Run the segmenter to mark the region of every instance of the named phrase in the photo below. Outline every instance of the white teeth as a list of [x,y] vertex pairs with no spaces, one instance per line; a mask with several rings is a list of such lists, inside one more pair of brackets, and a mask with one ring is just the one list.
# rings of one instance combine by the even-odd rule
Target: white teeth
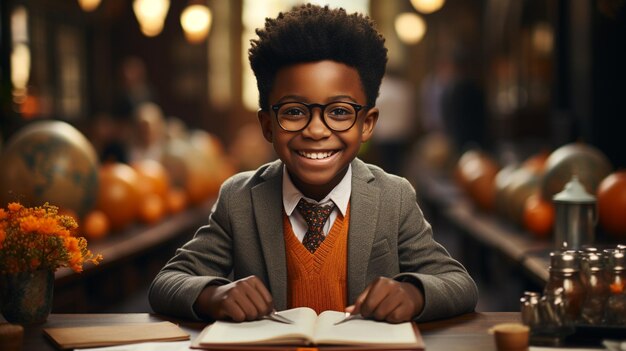
[[309,152],[299,151],[299,153],[300,155],[310,159],[321,159],[329,157],[334,153],[332,151],[324,152]]

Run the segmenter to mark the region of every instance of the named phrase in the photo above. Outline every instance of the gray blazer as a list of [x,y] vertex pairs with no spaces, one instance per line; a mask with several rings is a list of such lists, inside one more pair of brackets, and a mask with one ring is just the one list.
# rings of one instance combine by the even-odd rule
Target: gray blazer
[[[287,309],[287,273],[285,247],[283,235],[282,186],[282,162],[277,160],[256,170],[237,174],[223,184],[207,225],[198,228],[193,239],[180,248],[154,279],[149,292],[149,300],[154,312],[199,320],[192,305],[203,288],[209,284],[222,284],[252,275],[259,277],[271,292],[277,310]],[[443,318],[474,310],[478,295],[475,283],[461,264],[452,258],[444,248],[433,239],[431,227],[417,205],[415,191],[406,179],[385,173],[382,169],[355,159],[352,163],[352,186],[347,265],[348,304],[352,304],[369,283],[378,276],[391,277],[398,280],[410,281],[423,289],[425,300],[424,311],[415,319],[420,321]]]

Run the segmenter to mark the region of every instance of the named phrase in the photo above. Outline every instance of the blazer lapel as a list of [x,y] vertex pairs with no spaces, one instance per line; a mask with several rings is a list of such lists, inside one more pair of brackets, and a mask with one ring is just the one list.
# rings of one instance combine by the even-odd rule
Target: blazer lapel
[[367,269],[375,234],[377,223],[379,208],[379,201],[380,189],[369,183],[374,179],[373,175],[362,161],[357,159],[352,162],[353,177],[352,178],[351,206],[348,240],[348,303],[351,305],[370,282],[367,279]]
[[286,258],[282,224],[282,163],[278,161],[271,164],[262,176],[266,181],[252,188],[252,204],[263,254],[269,279],[269,289],[272,294],[276,308],[280,310],[287,308],[287,279]]

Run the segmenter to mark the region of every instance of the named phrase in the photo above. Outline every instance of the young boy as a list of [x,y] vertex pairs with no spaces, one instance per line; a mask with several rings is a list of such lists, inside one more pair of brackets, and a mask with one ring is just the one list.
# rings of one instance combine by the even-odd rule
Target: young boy
[[379,115],[375,103],[387,59],[384,39],[375,29],[370,19],[359,14],[348,14],[342,9],[303,5],[267,21],[252,44],[249,55],[260,93],[260,109],[258,116],[264,137],[271,143],[280,159],[252,171],[235,175],[224,183],[206,226],[200,228],[192,240],[183,246],[155,278],[149,293],[150,302],[155,312],[200,320],[227,319],[237,321],[260,319],[275,309],[309,306],[319,312],[329,309],[359,313],[364,317],[396,323],[411,320],[430,320],[472,311],[477,302],[477,288],[466,270],[432,239],[432,230],[417,205],[415,192],[407,180],[387,173],[356,158],[360,145],[371,137]]

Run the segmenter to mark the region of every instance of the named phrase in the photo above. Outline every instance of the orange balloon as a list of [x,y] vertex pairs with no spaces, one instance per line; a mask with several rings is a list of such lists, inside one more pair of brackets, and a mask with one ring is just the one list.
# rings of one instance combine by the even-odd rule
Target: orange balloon
[[100,172],[100,186],[96,208],[104,212],[109,219],[112,230],[119,230],[123,229],[133,221],[137,215],[140,203],[140,199],[138,190],[140,181],[140,178],[135,170],[128,165],[121,163],[111,163],[101,167]]
[[83,235],[88,239],[98,240],[104,237],[108,234],[110,227],[109,219],[107,217],[105,213],[99,210],[92,210],[84,217],[83,222]]
[[600,182],[597,193],[598,213],[600,224],[607,232],[617,238],[626,239],[626,170],[621,170],[610,174]]
[[149,194],[141,200],[139,211],[139,217],[142,222],[149,224],[153,224],[159,221],[165,215],[166,209],[166,205],[164,199],[157,194],[153,193]]
[[553,227],[555,219],[555,210],[553,205],[550,201],[543,199],[539,193],[535,193],[528,197],[525,202],[523,216],[523,221],[524,227],[532,233],[538,238],[546,238],[550,233]]

